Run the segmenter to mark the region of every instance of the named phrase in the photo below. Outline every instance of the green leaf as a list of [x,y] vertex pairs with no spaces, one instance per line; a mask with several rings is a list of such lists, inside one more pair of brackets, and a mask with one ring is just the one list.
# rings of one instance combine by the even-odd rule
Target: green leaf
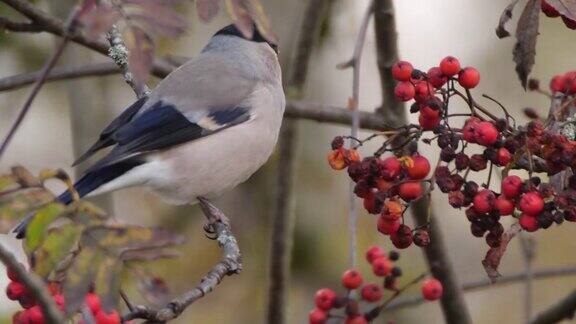
[[83,303],[86,295],[89,291],[91,286],[95,279],[98,272],[98,265],[100,265],[106,257],[105,252],[100,248],[93,246],[82,247],[81,252],[76,256],[70,268],[67,273],[63,291],[66,302],[66,314],[72,314],[79,310]]
[[34,188],[27,188],[3,194],[0,194],[0,233],[6,233],[10,231],[19,220],[29,213],[53,201],[54,197],[50,192],[45,189],[40,187]]
[[80,237],[82,231],[82,227],[71,223],[50,230],[40,246],[32,253],[32,266],[35,272],[41,277],[45,278],[56,269],[61,262],[72,252],[72,250],[76,245]]
[[123,265],[122,261],[116,258],[110,257],[106,257],[98,267],[98,270],[95,281],[95,291],[100,298],[102,307],[108,312],[117,309],[119,299]]
[[62,216],[62,214],[66,211],[66,207],[60,203],[51,203],[36,212],[34,217],[26,228],[25,249],[28,253],[34,251],[42,242],[46,236],[48,227],[54,220]]
[[183,243],[183,238],[165,230],[145,227],[135,226],[103,225],[99,225],[87,229],[83,238],[83,245],[98,246],[106,249],[110,252],[120,255],[120,253],[131,250],[149,249],[156,248],[162,248]]

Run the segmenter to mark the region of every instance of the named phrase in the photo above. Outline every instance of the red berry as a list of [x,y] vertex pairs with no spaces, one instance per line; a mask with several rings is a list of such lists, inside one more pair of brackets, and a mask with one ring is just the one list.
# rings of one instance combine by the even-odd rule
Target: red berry
[[574,20],[566,16],[561,16],[562,20],[566,27],[568,27],[570,29],[576,29],[576,20]]
[[386,254],[382,248],[378,246],[373,246],[369,248],[366,253],[366,260],[370,263],[371,263],[378,258],[386,256]]
[[470,143],[476,143],[476,130],[480,122],[481,121],[477,118],[472,118],[467,119],[463,128],[463,136],[464,140]]
[[313,309],[309,314],[309,324],[323,324],[327,321],[328,317],[328,316],[325,311],[324,311],[320,309]]
[[405,225],[400,225],[398,231],[394,234],[390,236],[391,241],[395,247],[399,249],[403,249],[409,247],[413,242],[413,238],[411,228]]
[[510,175],[512,176],[508,176],[502,180],[501,188],[501,192],[505,197],[509,198],[513,198],[517,197],[520,193],[523,182],[521,178],[515,175]]
[[440,116],[440,112],[439,110],[435,110],[431,108],[428,106],[422,106],[419,111],[421,115],[425,117],[426,118],[436,118]]
[[362,288],[361,293],[362,299],[368,302],[376,302],[380,300],[383,296],[383,290],[379,285],[373,284],[367,284]]
[[509,200],[502,196],[499,196],[494,202],[494,208],[498,211],[499,215],[505,216],[506,215],[511,215],[514,211],[515,207],[513,201]]
[[450,77],[460,72],[460,65],[459,61],[455,57],[449,56],[448,56],[441,60],[439,67],[442,74],[448,77]]
[[499,148],[497,152],[496,161],[497,159],[497,164],[500,166],[505,166],[509,164],[512,160],[513,157],[509,150],[505,148]]
[[537,217],[528,214],[522,213],[519,219],[519,223],[522,228],[528,232],[533,232],[537,231],[539,227]]
[[390,220],[386,218],[381,216],[378,220],[377,224],[377,228],[379,232],[385,235],[391,235],[395,234],[398,230],[401,224],[401,223],[400,219],[392,220]]
[[421,288],[422,294],[425,299],[430,301],[437,300],[441,298],[443,294],[443,287],[441,283],[441,282],[434,278],[430,278],[423,281],[422,284]]
[[414,180],[418,180],[422,179],[426,177],[430,171],[430,165],[428,160],[426,157],[419,155],[415,155],[411,157],[414,165],[407,167],[407,172],[410,179]]
[[422,187],[420,182],[418,181],[410,181],[402,183],[399,186],[399,196],[404,200],[408,202],[415,199],[420,197],[422,194]]
[[65,311],[65,299],[63,295],[59,294],[53,296],[55,302],[59,309],[63,312]]
[[426,101],[431,98],[434,94],[434,88],[430,83],[425,81],[420,81],[422,82],[418,82],[415,86],[415,94],[414,98],[416,102],[422,103]]
[[342,285],[348,289],[356,289],[362,285],[363,281],[363,279],[360,273],[356,270],[350,269],[352,270],[348,270],[343,274],[342,279]]
[[482,214],[488,213],[492,210],[495,199],[496,198],[493,192],[487,189],[484,189],[476,194],[473,199],[473,206],[475,211]]
[[480,80],[480,75],[478,71],[474,68],[472,67],[467,67],[463,69],[459,72],[458,79],[458,83],[463,87],[467,89],[470,89],[475,87],[479,84]]
[[576,71],[571,71],[564,74],[563,79],[564,83],[563,88],[563,92],[567,93],[568,94],[572,94],[576,93]]
[[392,67],[392,75],[395,80],[400,81],[410,81],[413,69],[413,67],[410,62],[402,61],[397,61]]
[[[25,323],[27,324],[44,324],[45,322],[43,314],[41,309],[40,306],[34,306],[24,312],[29,314],[28,315],[28,322]],[[102,323],[97,323],[100,324]]]
[[114,310],[110,312],[109,313],[102,309],[96,314],[95,318],[96,320],[96,324],[120,324],[121,320],[119,314],[115,311]]
[[15,269],[9,268],[6,269],[8,278],[12,281],[14,281],[18,282],[19,280],[18,276],[14,270]]
[[493,145],[497,141],[499,133],[496,127],[492,123],[485,121],[478,123],[475,129],[476,141],[479,145],[489,146]]
[[85,299],[85,303],[94,315],[100,311],[101,309],[101,303],[100,299],[98,295],[94,293],[90,293],[86,295]]
[[529,192],[522,195],[519,202],[519,209],[523,212],[527,214],[533,215],[537,215],[543,210],[544,206],[544,202],[539,193],[535,192]]
[[550,89],[553,93],[558,92],[564,92],[565,90],[565,80],[564,75],[555,75],[551,80],[549,85]]
[[334,305],[334,303],[337,297],[336,293],[333,290],[326,288],[317,291],[315,295],[315,303],[318,308],[326,311],[331,309]]
[[393,266],[392,262],[386,257],[382,257],[375,259],[372,263],[372,268],[373,272],[376,276],[383,277],[384,277],[390,274],[392,270]]
[[545,0],[541,0],[541,9],[544,14],[549,17],[554,18],[560,16],[560,13],[552,6]]
[[381,176],[385,180],[391,181],[396,179],[401,173],[402,169],[402,166],[400,162],[397,158],[392,156],[387,158],[383,160],[379,160],[378,164]]
[[448,77],[444,75],[439,67],[433,67],[429,69],[427,73],[428,77],[428,81],[436,88],[441,88],[448,81]]
[[363,205],[366,211],[371,214],[375,214],[379,213],[379,209],[377,208],[377,204],[376,197],[372,192],[371,194],[364,198],[363,201]]
[[408,101],[414,98],[416,91],[414,86],[409,82],[400,82],[395,86],[394,93],[397,99],[401,101]]
[[428,131],[433,130],[440,124],[441,118],[438,116],[429,118],[423,114],[421,113],[420,113],[418,121],[423,130]]
[[355,316],[351,316],[346,318],[345,324],[367,324],[368,322],[363,315],[355,315]]
[[9,300],[18,300],[26,294],[26,287],[22,284],[18,282],[14,281],[13,281],[8,284],[8,285],[6,289],[6,294]]

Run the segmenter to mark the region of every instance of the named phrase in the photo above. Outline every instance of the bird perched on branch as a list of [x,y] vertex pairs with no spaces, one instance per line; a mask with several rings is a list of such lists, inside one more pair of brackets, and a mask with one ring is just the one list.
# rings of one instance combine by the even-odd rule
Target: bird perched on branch
[[[248,39],[233,25],[229,25],[214,35],[198,57],[189,61],[168,75],[148,96],[137,101],[123,112],[104,129],[95,144],[73,164],[81,163],[103,148],[113,146],[112,150],[103,158],[90,167],[74,186],[81,198],[96,195],[132,186],[146,186],[169,203],[178,204],[195,203],[198,197],[207,198],[215,196],[245,181],[266,162],[273,150],[278,137],[285,106],[285,100],[276,44],[267,41],[255,27],[252,39]],[[29,217],[14,229],[18,237],[24,237]],[[72,201],[71,192],[65,192],[57,198],[61,202],[67,204]]]

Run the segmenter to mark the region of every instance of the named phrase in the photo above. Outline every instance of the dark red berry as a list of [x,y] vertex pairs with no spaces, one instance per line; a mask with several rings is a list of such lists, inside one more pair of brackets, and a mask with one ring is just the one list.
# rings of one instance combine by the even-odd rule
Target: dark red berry
[[383,296],[383,290],[379,285],[373,284],[367,284],[361,289],[361,293],[362,299],[368,302],[376,302],[380,300]]
[[315,303],[318,309],[327,310],[325,311],[329,310],[334,307],[334,304],[336,300],[337,296],[337,294],[332,290],[327,288],[323,288],[323,289],[318,290],[315,295]]

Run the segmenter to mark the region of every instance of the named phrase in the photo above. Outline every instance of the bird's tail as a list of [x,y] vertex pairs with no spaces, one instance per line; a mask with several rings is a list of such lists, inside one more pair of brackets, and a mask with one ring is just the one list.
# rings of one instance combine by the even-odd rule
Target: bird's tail
[[[101,186],[111,181],[124,174],[136,166],[142,163],[138,161],[125,161],[87,172],[82,178],[75,183],[74,187],[76,191],[81,198],[87,195]],[[21,239],[25,237],[27,226],[33,218],[36,212],[32,212],[25,217],[14,229],[13,232],[16,233],[16,238]],[[66,205],[70,204],[73,200],[71,192],[67,190],[57,197],[56,201]]]

